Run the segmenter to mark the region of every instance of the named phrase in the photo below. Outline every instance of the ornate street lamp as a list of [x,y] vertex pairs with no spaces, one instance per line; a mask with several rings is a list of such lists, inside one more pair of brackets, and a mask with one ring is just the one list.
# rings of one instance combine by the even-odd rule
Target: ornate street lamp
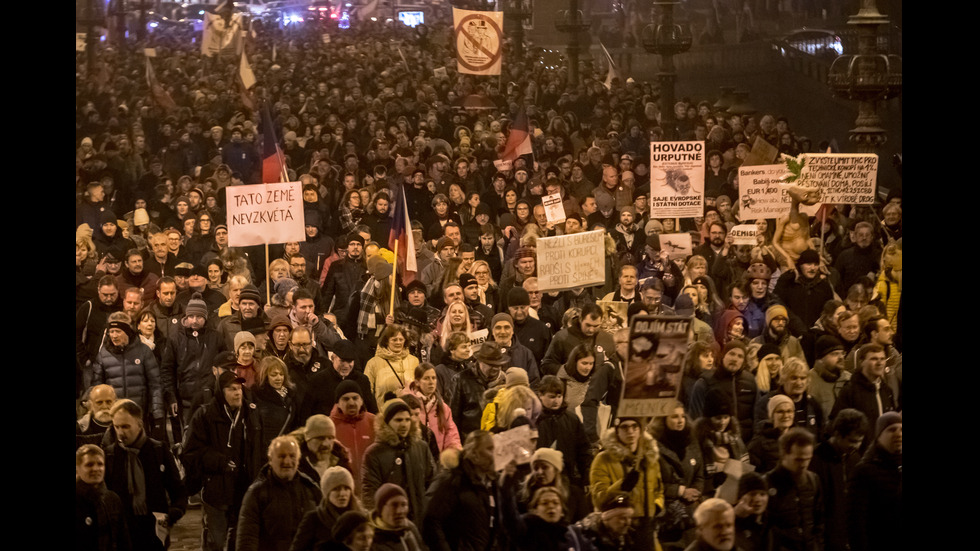
[[644,48],[647,52],[661,55],[660,71],[657,76],[660,87],[661,125],[667,137],[676,139],[676,121],[674,112],[676,72],[672,56],[689,51],[693,41],[689,25],[682,25],[674,22],[673,15],[674,7],[680,4],[680,0],[656,0],[653,5],[659,8],[658,22],[644,28],[641,39]]
[[555,26],[558,31],[569,34],[567,53],[569,61],[569,83],[572,87],[579,83],[579,56],[581,49],[579,34],[588,31],[591,26],[591,22],[586,20],[582,11],[578,9],[579,0],[569,0],[569,10],[559,11],[556,16]]

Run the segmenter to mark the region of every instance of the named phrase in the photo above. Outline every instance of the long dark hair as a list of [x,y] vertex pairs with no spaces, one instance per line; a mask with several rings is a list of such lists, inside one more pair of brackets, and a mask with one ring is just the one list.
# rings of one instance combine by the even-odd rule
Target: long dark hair
[[[437,378],[436,390],[434,394],[436,405],[437,421],[438,427],[441,433],[445,433],[448,424],[443,405],[444,403],[439,386],[438,377]],[[416,368],[414,374],[415,379],[412,383],[421,395],[421,391],[417,384],[427,371],[431,370],[435,370],[435,366],[428,362],[422,362]],[[427,415],[423,404],[423,415]]]

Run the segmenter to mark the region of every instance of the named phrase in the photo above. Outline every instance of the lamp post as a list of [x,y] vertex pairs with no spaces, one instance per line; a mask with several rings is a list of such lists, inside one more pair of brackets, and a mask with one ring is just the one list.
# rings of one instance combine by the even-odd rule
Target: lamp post
[[102,2],[98,0],[83,0],[80,2],[76,2],[76,20],[86,28],[86,37],[85,42],[86,46],[87,70],[90,79],[94,77],[97,54],[97,49],[99,38],[98,28],[104,25],[105,16]]
[[676,122],[674,113],[676,72],[672,56],[689,51],[692,44],[692,36],[689,26],[675,23],[673,17],[674,7],[680,4],[680,0],[656,0],[654,6],[659,8],[658,22],[645,27],[642,33],[642,43],[645,50],[661,56],[660,70],[657,76],[660,88],[661,125],[667,137],[677,139]]
[[850,141],[855,144],[858,152],[869,153],[873,152],[888,140],[878,112],[878,103],[883,100],[896,97],[902,92],[902,60],[898,55],[879,53],[877,47],[878,28],[888,24],[888,17],[878,12],[875,0],[862,0],[859,12],[848,20],[848,24],[858,28],[858,53],[854,55],[841,55],[834,61],[828,73],[828,84],[836,96],[858,102],[858,114],[855,128],[850,130]]
[[569,35],[568,45],[566,51],[569,61],[569,84],[577,87],[579,80],[579,56],[581,49],[579,34],[588,31],[591,26],[591,22],[586,20],[581,10],[578,9],[579,5],[579,0],[569,0],[569,10],[557,12],[555,26],[557,30]]
[[504,16],[506,23],[506,28],[511,30],[509,34],[513,37],[514,47],[514,55],[518,60],[523,60],[525,55],[524,48],[524,21],[530,18],[532,13],[525,4],[524,0],[508,0],[504,10]]

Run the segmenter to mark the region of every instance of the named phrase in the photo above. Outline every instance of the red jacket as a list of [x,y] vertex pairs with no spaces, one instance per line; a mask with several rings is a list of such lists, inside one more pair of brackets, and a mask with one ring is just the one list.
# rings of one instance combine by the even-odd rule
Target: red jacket
[[[351,417],[344,414],[338,405],[334,405],[330,416],[335,425],[337,438],[350,452],[351,473],[359,487],[360,476],[360,471],[365,451],[375,440],[374,420],[376,416],[368,412],[363,406],[357,416]],[[360,492],[359,488],[355,491]]]

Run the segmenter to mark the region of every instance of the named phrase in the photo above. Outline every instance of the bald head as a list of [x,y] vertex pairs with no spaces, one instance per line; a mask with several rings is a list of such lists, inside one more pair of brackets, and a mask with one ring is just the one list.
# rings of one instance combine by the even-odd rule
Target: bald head
[[94,419],[101,424],[106,425],[111,424],[111,416],[109,412],[112,406],[117,401],[117,396],[113,387],[105,384],[101,384],[91,388],[89,399],[89,411]]

